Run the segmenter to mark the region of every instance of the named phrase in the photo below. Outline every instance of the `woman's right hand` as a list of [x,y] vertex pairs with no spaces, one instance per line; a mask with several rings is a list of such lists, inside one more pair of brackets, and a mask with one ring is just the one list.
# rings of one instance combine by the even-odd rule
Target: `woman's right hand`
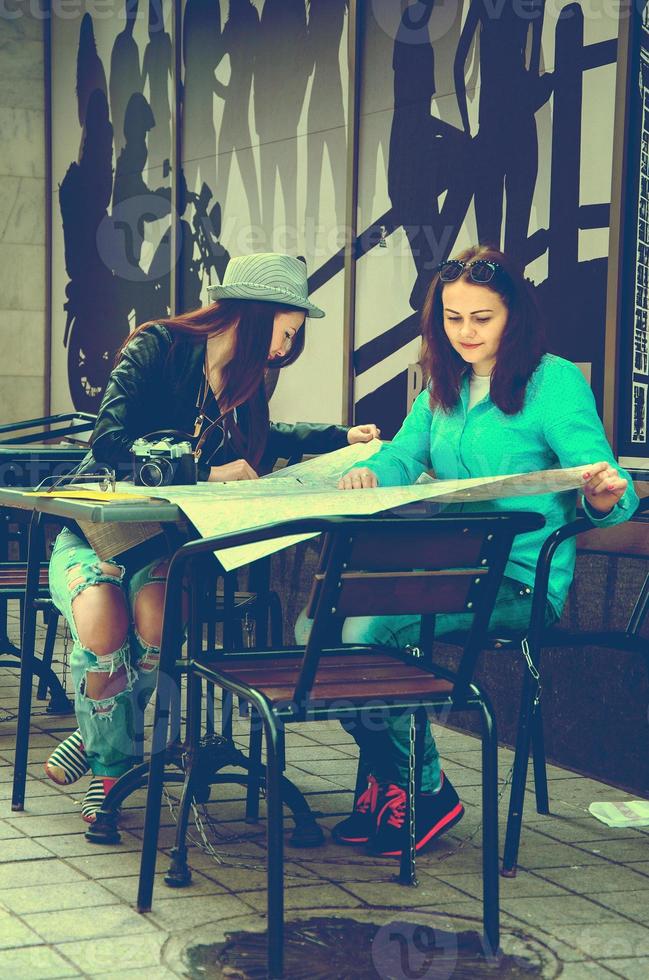
[[208,482],[226,482],[258,479],[258,475],[245,459],[240,459],[220,466],[211,466]]
[[378,487],[378,479],[374,472],[366,467],[359,467],[351,470],[340,479],[338,483],[338,488],[344,490],[350,490],[366,488],[374,488]]

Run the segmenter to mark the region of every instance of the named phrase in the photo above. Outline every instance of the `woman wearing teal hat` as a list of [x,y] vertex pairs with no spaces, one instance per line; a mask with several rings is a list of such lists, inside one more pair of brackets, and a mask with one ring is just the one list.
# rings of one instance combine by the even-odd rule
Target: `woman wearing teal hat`
[[[231,259],[221,285],[209,288],[211,305],[183,315],[138,327],[123,345],[105,391],[83,471],[107,465],[119,472],[131,471],[131,448],[136,439],[159,430],[176,430],[201,445],[198,479],[223,481],[253,479],[278,458],[331,451],[349,443],[369,441],[380,434],[376,426],[292,425],[270,423],[265,384],[266,371],[293,364],[304,347],[304,318],[325,316],[309,299],[305,264],[292,256],[268,253]],[[49,568],[51,596],[69,624],[74,641],[71,659],[78,729],[57,748],[45,765],[47,775],[59,784],[70,784],[90,769],[94,776],[82,805],[82,818],[91,823],[106,794],[118,778],[142,758],[143,710],[156,684],[167,560],[163,539],[158,538],[116,560],[101,561],[78,529],[65,528],[56,540]]]

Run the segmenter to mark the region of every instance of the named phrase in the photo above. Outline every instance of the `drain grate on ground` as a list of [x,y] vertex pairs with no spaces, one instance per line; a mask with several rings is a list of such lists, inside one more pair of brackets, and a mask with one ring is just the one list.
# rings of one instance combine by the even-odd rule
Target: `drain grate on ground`
[[[553,953],[534,940],[519,934],[514,935],[516,954],[502,953],[495,957],[486,957],[481,935],[474,931],[453,932],[425,923],[396,919],[382,925],[331,916],[292,920],[285,925],[285,977],[289,980],[435,980],[476,980],[483,977],[496,977],[500,980],[528,980],[535,977],[547,979],[559,975],[560,967]],[[266,933],[238,931],[225,934],[225,942],[187,947],[183,957],[188,976],[192,979],[239,978],[243,980],[264,980],[266,976]]]

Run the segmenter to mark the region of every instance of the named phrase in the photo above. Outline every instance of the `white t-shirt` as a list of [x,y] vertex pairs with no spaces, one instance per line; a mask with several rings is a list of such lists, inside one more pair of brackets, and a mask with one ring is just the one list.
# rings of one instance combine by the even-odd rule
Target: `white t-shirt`
[[490,375],[484,376],[477,375],[472,372],[469,384],[469,397],[468,410],[470,410],[474,405],[480,401],[489,393],[491,377]]

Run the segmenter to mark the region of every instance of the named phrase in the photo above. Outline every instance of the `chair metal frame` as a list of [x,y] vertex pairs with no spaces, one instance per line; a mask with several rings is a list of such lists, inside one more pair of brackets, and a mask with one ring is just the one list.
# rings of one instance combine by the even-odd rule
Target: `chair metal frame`
[[[551,533],[544,542],[537,561],[529,627],[525,632],[503,632],[489,637],[484,649],[488,652],[521,650],[526,663],[523,675],[508,814],[501,873],[505,878],[516,877],[522,827],[525,792],[530,753],[533,767],[536,809],[539,814],[550,815],[543,727],[540,674],[542,652],[544,648],[583,647],[604,647],[642,656],[649,672],[649,641],[639,635],[649,610],[649,574],[647,574],[624,630],[576,630],[544,625],[549,581],[554,557],[560,544],[577,536],[577,552],[635,558],[649,558],[648,550],[631,546],[626,549],[605,541],[627,524],[601,528],[584,513]],[[462,646],[465,634],[454,633],[444,637],[443,643]],[[649,512],[649,497],[643,497],[635,514]],[[596,532],[599,540],[593,544],[591,532]]]
[[[47,626],[42,658],[33,657],[33,671],[39,679],[37,698],[43,701],[47,696],[48,688],[51,694],[51,701],[47,711],[51,713],[66,713],[71,710],[71,704],[57,676],[52,669],[52,664],[59,614],[50,597],[47,578],[47,563],[41,563],[37,595],[32,599],[34,611],[41,611]],[[0,562],[0,598],[4,601],[11,599],[19,599],[24,607],[24,600],[27,572],[27,562]],[[21,649],[16,647],[5,637],[4,649],[0,649],[0,667],[22,668]]]
[[[71,413],[61,413],[23,421],[0,425],[0,436],[9,437],[0,439],[0,444],[25,445],[90,431],[94,428],[98,416],[82,412],[73,412]],[[29,432],[22,436],[15,436],[11,433],[37,429],[37,432]],[[63,427],[46,432],[40,431],[53,425],[63,425]]]
[[[97,416],[81,412],[52,415],[0,425],[0,455],[3,460],[3,485],[25,484],[23,479],[31,477],[23,469],[39,462],[50,468],[68,456],[81,457],[79,450],[71,446],[58,446],[49,442],[92,430]],[[10,533],[9,525],[13,520],[12,510],[0,507],[0,635],[0,666],[22,668],[22,651],[9,641],[7,634],[7,599],[21,599],[21,638],[23,634],[25,615],[25,593],[27,581],[24,534],[19,531],[17,535]],[[50,601],[47,580],[47,562],[41,565],[39,580],[34,579],[30,599],[34,606],[30,613],[39,608],[47,619],[47,633],[42,661],[33,656],[33,647],[29,658],[33,671],[39,678],[37,697],[44,700],[49,686],[52,696],[48,711],[55,713],[67,713],[72,710],[72,705],[51,667],[59,613]],[[9,540],[16,540],[19,551],[19,561],[9,560]],[[15,432],[24,433],[16,437]]]
[[[600,528],[584,514],[553,532],[545,541],[537,560],[531,617],[527,637],[529,657],[527,668],[524,672],[502,870],[503,877],[514,877],[516,873],[521,833],[528,763],[531,746],[537,813],[550,814],[546,767],[541,703],[538,697],[542,648],[579,647],[603,647],[641,655],[649,672],[649,641],[639,635],[649,610],[649,573],[645,579],[624,630],[569,630],[556,626],[546,627],[544,621],[548,587],[554,555],[561,544],[571,538],[584,536],[577,544],[578,553],[613,554],[635,558],[649,557],[634,549],[625,552],[615,547],[606,548],[605,537],[614,534],[619,525],[608,528]],[[495,641],[502,647],[521,643],[521,633]],[[604,536],[600,546],[589,544],[588,533],[593,530]],[[641,499],[636,515],[649,511],[649,496]]]
[[[479,711],[482,723],[483,909],[486,950],[495,953],[499,945],[497,741],[495,719],[487,696],[471,681],[514,536],[543,525],[543,517],[529,513],[492,512],[487,514],[444,515],[423,521],[394,518],[337,518],[290,521],[271,527],[185,544],[173,557],[168,572],[160,663],[161,676],[172,676],[182,636],[181,587],[188,567],[207,552],[291,534],[324,532],[332,537],[320,583],[313,626],[307,647],[245,654],[193,655],[189,665],[188,768],[182,796],[171,884],[188,884],[184,835],[193,792],[193,762],[201,736],[201,683],[203,679],[250,702],[263,724],[267,761],[263,778],[266,790],[268,857],[268,976],[283,976],[283,830],[281,784],[283,728],[285,724],[347,717],[371,700],[351,687],[344,705],[339,697],[317,696],[318,670],[329,663],[342,668],[352,666],[354,653],[366,658],[368,673],[385,664],[374,659],[377,652],[407,680],[403,694],[380,691],[386,710],[411,712],[411,747],[410,776],[399,881],[415,885],[415,799],[419,788],[426,708]],[[374,614],[422,613],[422,642],[433,637],[435,612],[473,610],[474,617],[457,673],[435,666],[430,655],[388,648],[327,646],[336,618],[366,612]],[[168,682],[157,690],[137,907],[142,913],[151,909],[171,697]],[[269,675],[299,665],[292,697],[278,701],[246,681],[245,675],[259,666]],[[435,550],[436,539],[448,546],[450,534],[453,546],[442,558]],[[356,606],[349,604],[349,591],[355,592]],[[330,659],[343,656],[344,664]],[[388,673],[389,685],[397,679]]]

